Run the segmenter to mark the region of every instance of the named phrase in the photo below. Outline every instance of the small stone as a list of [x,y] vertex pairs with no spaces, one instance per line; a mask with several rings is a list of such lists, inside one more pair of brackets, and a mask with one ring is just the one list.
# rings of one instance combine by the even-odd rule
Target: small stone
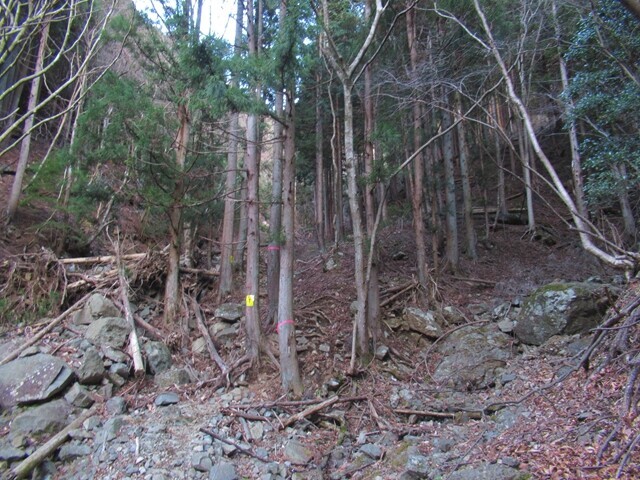
[[191,379],[189,374],[186,369],[180,368],[172,368],[159,374],[154,377],[154,382],[158,387],[163,388],[169,388],[175,385],[181,385],[190,383]]
[[167,346],[161,342],[147,342],[144,347],[148,364],[149,371],[154,375],[165,371],[170,368],[172,363],[171,354]]
[[27,452],[19,448],[9,445],[0,445],[0,461],[8,462],[12,462],[20,460],[27,457]]
[[327,344],[320,344],[318,348],[321,352],[325,353],[329,353],[330,351],[330,346]]
[[503,319],[497,323],[499,329],[504,333],[509,333],[513,332],[515,325],[515,323],[511,320],[507,319]]
[[375,353],[375,358],[380,361],[384,360],[387,356],[389,352],[389,348],[385,345],[380,345],[376,348]]
[[209,472],[213,465],[213,461],[209,455],[205,453],[197,452],[192,455],[191,462],[191,466],[196,470],[202,472]]
[[202,354],[206,352],[206,342],[204,338],[205,337],[200,337],[193,341],[191,349],[194,354]]
[[377,460],[381,458],[383,454],[383,450],[380,446],[375,444],[368,443],[361,446],[359,450],[361,452],[373,459]]
[[500,377],[500,382],[504,385],[511,382],[515,381],[517,378],[517,374],[508,372],[503,374]]
[[116,387],[122,387],[126,382],[126,380],[119,375],[111,373],[112,372],[107,372],[106,377],[108,381]]
[[240,320],[244,314],[244,309],[242,305],[233,303],[227,303],[219,305],[216,309],[214,313],[215,318],[224,320],[230,322],[236,322]]
[[62,446],[58,452],[58,456],[59,460],[63,461],[70,461],[80,457],[84,457],[91,454],[91,449],[89,445],[86,444],[68,443]]
[[101,346],[101,350],[105,358],[110,360],[113,362],[125,364],[129,361],[129,356],[123,352],[107,345]]
[[298,465],[305,465],[310,462],[313,457],[312,451],[299,441],[292,439],[287,442],[284,449],[284,458],[289,461],[293,464]]
[[253,439],[256,440],[261,440],[264,434],[264,424],[261,422],[251,422],[249,425],[249,430]]
[[238,477],[236,473],[235,468],[231,463],[222,462],[214,466],[213,466],[209,472],[209,480],[237,480]]
[[104,363],[97,350],[92,347],[85,351],[82,364],[78,371],[78,379],[81,384],[99,384],[104,376]]
[[64,397],[67,402],[76,407],[83,408],[87,408],[91,406],[94,402],[93,398],[89,394],[87,390],[79,384],[75,383],[67,392]]
[[176,404],[179,402],[179,397],[177,393],[171,392],[165,392],[158,395],[153,403],[157,406],[166,406]]
[[105,407],[107,412],[110,416],[120,415],[126,413],[127,409],[126,400],[122,397],[116,396],[111,398],[105,403]]
[[124,363],[117,362],[112,364],[109,368],[109,372],[113,374],[117,375],[124,379],[130,378],[129,377],[130,370],[129,367],[126,363]]

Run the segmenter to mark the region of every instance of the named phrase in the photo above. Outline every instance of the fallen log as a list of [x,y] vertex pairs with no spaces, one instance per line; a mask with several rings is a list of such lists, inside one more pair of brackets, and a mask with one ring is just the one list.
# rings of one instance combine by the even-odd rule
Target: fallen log
[[17,479],[24,478],[36,467],[66,441],[70,432],[79,428],[85,420],[97,413],[96,405],[90,409],[85,411],[70,424],[61,431],[55,435],[48,441],[10,471],[10,477]]

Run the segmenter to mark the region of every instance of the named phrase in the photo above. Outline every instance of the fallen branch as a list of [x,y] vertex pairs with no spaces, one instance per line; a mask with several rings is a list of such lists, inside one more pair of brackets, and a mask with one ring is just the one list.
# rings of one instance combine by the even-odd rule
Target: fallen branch
[[471,283],[476,283],[491,286],[495,286],[498,282],[481,279],[475,278],[460,277],[456,276],[451,276],[452,279]]
[[66,441],[70,432],[79,428],[85,420],[92,416],[97,412],[95,406],[90,409],[85,411],[70,424],[44,444],[28,457],[10,471],[10,476],[17,479],[25,477],[46,458],[58,448],[62,444]]
[[136,378],[144,377],[146,371],[142,357],[141,350],[136,330],[136,326],[128,296],[128,288],[129,286],[124,271],[124,266],[122,262],[122,258],[119,253],[119,245],[116,245],[118,269],[118,275],[120,286],[120,296],[122,304],[124,308],[125,318],[131,327],[131,331],[129,335],[129,344],[133,361],[134,370],[134,374]]
[[413,282],[409,282],[411,283],[405,285],[396,293],[390,297],[384,300],[380,303],[380,308],[382,308],[386,306],[392,302],[397,298],[402,295],[407,291],[411,290],[417,286],[417,283]]
[[22,351],[38,342],[40,340],[49,332],[70,314],[75,311],[80,309],[91,294],[87,294],[60,315],[51,321],[51,323],[37,334],[3,358],[0,362],[1,366],[17,358]]
[[200,269],[180,266],[180,272],[186,273],[197,274],[199,275],[215,277],[220,275],[218,271],[214,270]]
[[452,412],[427,411],[408,409],[393,409],[395,413],[406,415],[413,415],[441,419],[449,419],[464,418],[464,417],[475,420],[479,420],[483,418],[484,412],[482,411],[473,411],[459,410]]
[[254,458],[264,463],[270,463],[270,459],[262,457],[256,454],[252,451],[243,447],[232,441],[224,438],[220,436],[214,432],[206,428],[202,427],[199,430],[215,439],[232,446],[236,448],[241,452]]
[[229,374],[229,368],[220,356],[216,348],[204,321],[203,315],[200,306],[195,298],[191,297],[190,299],[196,316],[196,323],[199,331],[204,339],[211,358],[218,366],[220,369],[222,374],[225,378],[228,387],[230,383]]
[[[61,263],[65,265],[70,264],[84,264],[107,263],[117,262],[117,255],[109,255],[107,256],[81,257],[73,258],[64,258],[57,260]],[[139,253],[133,254],[122,255],[122,260],[137,260],[145,258],[147,255],[147,253]]]
[[[232,405],[228,408],[243,409],[259,409],[264,408],[268,409],[276,407],[290,407],[311,405],[315,405],[326,401],[322,399],[309,399],[311,400],[288,401],[284,400],[261,404],[244,404]],[[356,396],[354,397],[332,397],[337,399],[336,403],[343,403],[369,400],[367,396]]]
[[338,402],[340,397],[335,396],[328,399],[323,402],[310,407],[298,413],[291,416],[283,422],[281,428],[283,429],[321,410]]

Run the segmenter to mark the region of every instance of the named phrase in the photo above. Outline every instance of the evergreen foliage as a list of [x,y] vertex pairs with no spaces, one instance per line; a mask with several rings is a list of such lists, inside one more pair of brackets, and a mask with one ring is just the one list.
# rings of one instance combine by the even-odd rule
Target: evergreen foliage
[[[572,98],[575,106],[573,116],[586,132],[580,144],[586,172],[585,189],[591,206],[610,206],[617,201],[617,194],[624,190],[636,195],[640,179],[640,138],[638,130],[640,123],[640,24],[619,2],[611,0],[601,0],[595,9],[583,18],[567,52],[567,57],[574,70],[569,91],[564,94]],[[625,175],[621,174],[620,167],[624,167]]]

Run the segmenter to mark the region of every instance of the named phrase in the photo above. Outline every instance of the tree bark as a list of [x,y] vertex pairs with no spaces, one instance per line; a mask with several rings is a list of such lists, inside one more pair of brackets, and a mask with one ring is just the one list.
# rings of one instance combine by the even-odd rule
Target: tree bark
[[[448,265],[452,272],[457,272],[459,267],[459,249],[458,242],[457,209],[455,179],[454,152],[453,132],[450,132],[443,136],[443,153],[444,165],[445,193],[446,201],[445,208],[446,240],[446,256]],[[450,127],[452,123],[451,116],[448,111],[442,111],[443,118],[442,125],[443,129]],[[448,100],[445,93],[444,102],[448,106]]]
[[457,125],[457,132],[460,170],[462,181],[463,205],[465,232],[465,248],[467,256],[473,260],[477,260],[476,237],[472,213],[473,206],[469,167],[470,155],[466,135],[465,125],[462,117],[463,113],[461,96],[458,92],[455,97],[456,105],[456,115],[459,122]]
[[[230,114],[227,162],[227,168],[225,184],[225,195],[222,233],[221,242],[220,277],[218,295],[218,302],[228,295],[232,288],[233,280],[233,240],[235,217],[236,184],[238,163],[238,152],[240,132],[238,112],[234,111]],[[234,55],[239,56],[241,52],[243,17],[243,2],[237,1],[235,41]],[[237,79],[232,76],[231,87],[237,86]]]
[[325,211],[325,201],[326,195],[324,181],[323,131],[322,89],[321,85],[322,77],[320,68],[318,68],[316,74],[316,81],[315,94],[316,98],[315,119],[315,198],[315,219],[317,240],[320,251],[324,252],[326,248],[325,242],[326,238]]
[[179,267],[181,250],[183,221],[182,214],[182,204],[185,193],[185,182],[184,173],[190,130],[190,117],[187,105],[181,104],[178,108],[178,118],[180,125],[176,138],[176,175],[171,204],[169,208],[169,250],[164,300],[164,323],[169,324],[175,321],[179,313],[181,302],[181,293]]
[[[247,120],[247,153],[246,160],[247,182],[247,250],[245,288],[245,325],[247,336],[246,350],[250,361],[258,361],[262,340],[261,324],[259,315],[260,311],[259,290],[259,247],[260,241],[259,218],[259,163],[258,140],[259,136],[257,114],[249,113]],[[249,43],[249,55],[255,57],[257,53],[256,25],[253,19],[253,0],[247,0]],[[256,88],[256,96],[260,93]]]
[[31,133],[34,123],[36,106],[38,105],[38,100],[40,89],[40,84],[42,75],[40,73],[43,69],[46,48],[49,36],[50,23],[50,19],[47,18],[42,26],[36,60],[34,77],[31,83],[31,87],[29,96],[27,110],[32,113],[26,118],[23,130],[25,135],[21,143],[20,154],[9,199],[7,206],[7,223],[10,223],[14,218],[22,192],[22,186],[25,173],[29,158],[31,139]]
[[285,144],[285,153],[283,173],[283,187],[282,192],[284,241],[280,255],[280,265],[278,315],[277,329],[279,341],[281,379],[283,390],[287,393],[292,392],[297,398],[303,394],[303,388],[297,355],[293,305],[293,288],[295,233],[295,134],[294,125],[294,92],[292,88],[287,98],[287,118]]
[[[426,250],[423,190],[424,176],[424,155],[420,152],[413,161],[413,180],[414,186],[411,197],[412,203],[413,223],[416,246],[416,257],[418,276],[418,281],[425,292],[428,288],[428,266]],[[417,81],[418,71],[418,48],[416,39],[415,8],[411,8],[406,15],[406,24],[413,80]],[[417,99],[412,105],[413,125],[413,148],[417,151],[422,144],[422,136],[423,128],[421,118],[421,109]]]

